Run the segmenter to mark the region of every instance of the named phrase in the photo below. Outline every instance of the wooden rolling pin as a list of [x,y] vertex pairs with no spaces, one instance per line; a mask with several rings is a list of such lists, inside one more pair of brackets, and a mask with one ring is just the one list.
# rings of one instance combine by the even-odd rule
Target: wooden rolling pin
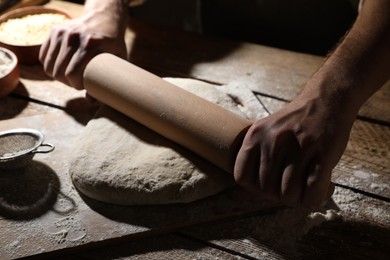
[[110,54],[100,54],[91,60],[84,71],[84,85],[87,91],[91,96],[115,109],[165,137],[183,146],[226,171],[232,173],[236,156],[244,135],[252,122],[241,117],[221,107],[176,86],[128,62]]

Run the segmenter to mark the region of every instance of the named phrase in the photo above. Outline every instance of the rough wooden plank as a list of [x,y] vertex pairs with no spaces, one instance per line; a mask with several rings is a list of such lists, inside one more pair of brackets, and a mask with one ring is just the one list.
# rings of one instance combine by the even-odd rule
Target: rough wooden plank
[[287,102],[281,101],[277,99],[270,97],[266,97],[258,94],[257,97],[260,103],[265,107],[268,112],[268,114],[271,114],[276,112],[281,109],[281,108],[287,104]]
[[[226,84],[234,82],[245,85],[256,92],[288,101],[292,100],[303,88],[307,81],[323,62],[323,57],[300,53],[247,43],[242,43],[220,38],[215,38],[177,31],[171,29],[143,23],[134,19],[130,23],[130,27],[135,34],[134,39],[131,43],[130,61],[157,74],[189,77],[221,84]],[[390,83],[387,83],[372,97],[359,113],[359,115],[390,123],[390,115],[387,111],[389,107],[387,100],[390,95]]]
[[113,246],[109,246],[95,250],[92,250],[81,253],[70,254],[70,255],[63,257],[56,257],[56,259],[117,259],[121,258],[132,259],[200,259],[242,259],[241,257],[213,248],[201,243],[172,234],[160,236],[123,243]]
[[388,123],[389,123],[388,117],[389,119],[390,104],[389,99],[390,101],[390,79],[379,91],[375,93],[373,97],[371,97],[359,111],[359,115],[362,116],[375,119],[383,120]]
[[[135,19],[130,21],[130,28],[136,35],[130,52],[130,61],[148,68],[153,71],[171,73],[181,76],[188,76],[221,84],[226,84],[237,81],[241,82],[253,90],[272,95],[277,94],[280,98],[289,99],[297,94],[310,76],[316,71],[323,61],[323,57],[294,52],[253,44],[233,41],[226,39],[177,31],[144,23]],[[158,45],[157,49],[151,48]]]
[[199,239],[224,248],[250,256],[257,259],[387,259],[390,253],[390,217],[388,213],[390,209],[389,203],[362,195],[343,188],[337,188],[332,200],[319,210],[330,215],[331,210],[337,213],[335,220],[331,221],[317,222],[308,216],[310,211],[300,208],[289,208],[266,215],[193,227],[181,231],[188,237]]
[[335,169],[333,177],[335,182],[362,190],[385,197],[390,199],[390,127],[356,120],[354,124],[346,150],[340,162]]

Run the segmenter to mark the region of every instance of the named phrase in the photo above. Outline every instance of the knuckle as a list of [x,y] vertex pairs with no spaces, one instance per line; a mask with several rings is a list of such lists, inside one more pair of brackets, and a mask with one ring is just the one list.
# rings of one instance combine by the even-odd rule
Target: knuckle
[[65,29],[64,31],[63,27],[57,26],[55,26],[51,28],[50,33],[50,34],[56,36],[54,37],[59,38],[62,37],[65,33]]
[[264,132],[263,129],[263,127],[255,123],[256,124],[254,124],[248,129],[247,134],[246,134],[248,138],[255,138],[260,135]]
[[93,49],[97,46],[99,46],[100,40],[96,35],[89,34],[89,35],[84,36],[81,41],[82,41],[82,44],[85,49]]

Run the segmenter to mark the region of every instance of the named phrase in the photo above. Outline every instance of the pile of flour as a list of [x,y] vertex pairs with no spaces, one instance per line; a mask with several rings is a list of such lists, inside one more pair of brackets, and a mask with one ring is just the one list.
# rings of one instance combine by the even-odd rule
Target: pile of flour
[[12,68],[12,58],[5,52],[0,49],[0,78],[8,74]]

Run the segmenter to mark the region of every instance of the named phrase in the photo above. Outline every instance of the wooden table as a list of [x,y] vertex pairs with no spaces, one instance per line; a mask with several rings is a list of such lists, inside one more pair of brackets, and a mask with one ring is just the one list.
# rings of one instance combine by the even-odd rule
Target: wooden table
[[[326,211],[332,209],[339,212],[340,218],[317,225],[307,221],[308,210],[300,208],[289,208],[273,205],[235,202],[226,193],[197,202],[183,205],[136,207],[122,207],[104,204],[80,196],[71,184],[67,171],[66,156],[72,152],[73,141],[97,109],[85,103],[83,91],[77,91],[47,77],[40,66],[23,66],[21,82],[17,90],[8,97],[0,101],[0,130],[16,127],[32,127],[44,132],[47,142],[55,141],[56,149],[52,154],[37,155],[32,168],[16,176],[3,172],[0,179],[0,259],[25,257],[92,258],[179,259],[387,259],[390,255],[390,93],[389,82],[366,103],[361,110],[352,130],[351,137],[344,155],[334,171],[333,180],[336,184],[336,192],[330,201],[318,210]],[[298,94],[308,79],[321,65],[323,58],[274,48],[193,34],[131,20],[126,37],[130,55],[130,61],[160,76],[192,78],[216,84],[245,85],[253,91],[266,111],[273,113]],[[63,8],[75,15],[80,14],[81,6],[61,1],[51,1],[48,5]],[[7,207],[9,200],[20,207]],[[27,195],[29,204],[22,204]],[[41,189],[31,189],[35,185]]]

